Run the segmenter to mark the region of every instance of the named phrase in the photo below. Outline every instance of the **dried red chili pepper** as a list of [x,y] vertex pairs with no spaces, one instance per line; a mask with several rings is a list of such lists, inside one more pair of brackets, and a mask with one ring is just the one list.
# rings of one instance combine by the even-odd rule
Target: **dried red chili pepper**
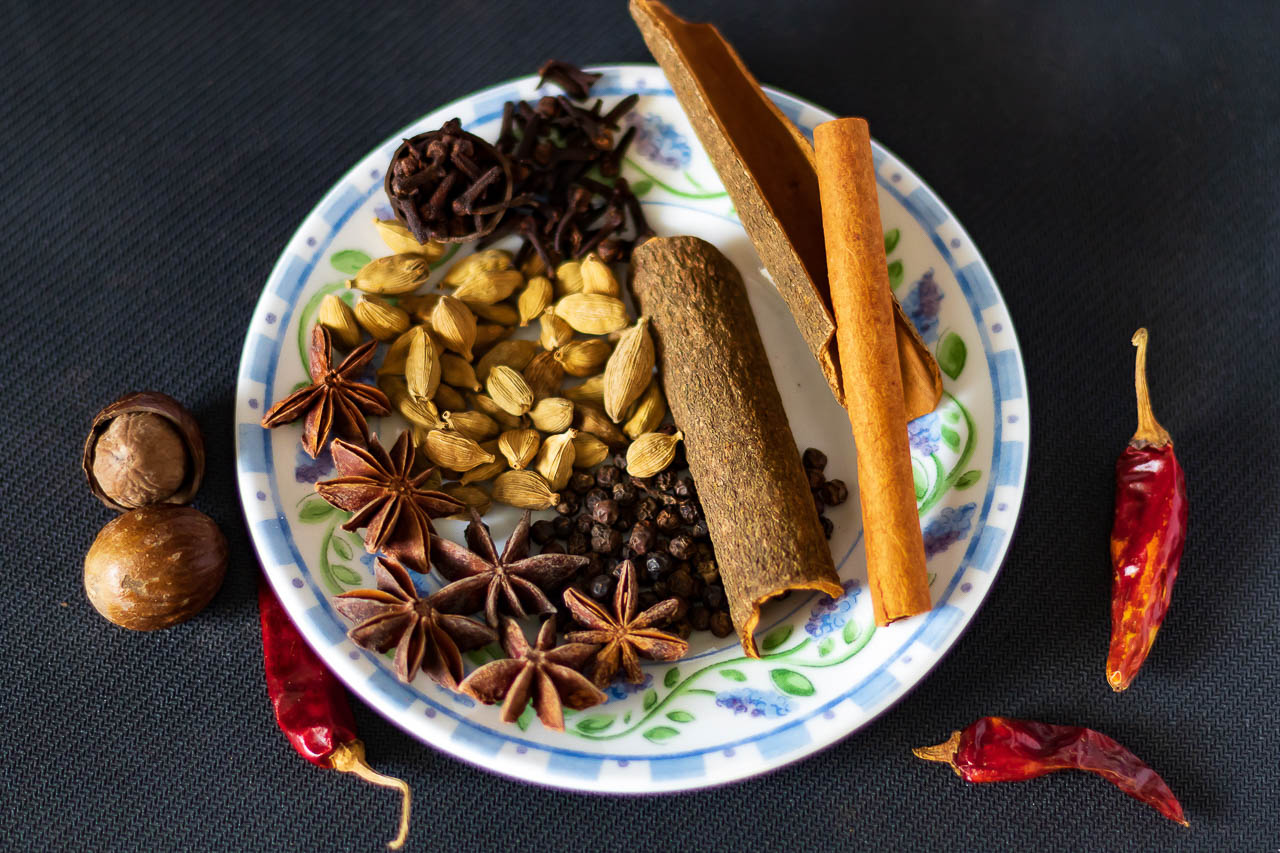
[[1057,725],[998,717],[983,717],[962,731],[956,731],[944,744],[912,750],[920,758],[949,764],[959,777],[974,783],[1028,780],[1059,770],[1076,769],[1099,775],[1129,795],[1154,808],[1163,815],[1185,826],[1189,825],[1181,806],[1163,779],[1127,749],[1108,736],[1087,728]]
[[394,850],[401,849],[408,835],[411,800],[410,789],[405,781],[377,773],[366,763],[364,745],[356,736],[354,719],[344,686],[333,676],[303,639],[266,581],[260,575],[258,595],[267,686],[278,724],[296,751],[313,764],[353,774],[370,783],[401,791],[403,802],[398,834],[387,846]]
[[1150,405],[1146,376],[1147,329],[1140,327],[1131,340],[1137,348],[1135,374],[1138,415],[1138,429],[1117,462],[1115,514],[1110,543],[1113,571],[1112,604],[1112,629],[1106,669],[1108,682],[1117,693],[1128,688],[1147,656],[1167,612],[1184,545],[1188,510],[1184,473],[1177,460],[1169,433],[1156,421]]

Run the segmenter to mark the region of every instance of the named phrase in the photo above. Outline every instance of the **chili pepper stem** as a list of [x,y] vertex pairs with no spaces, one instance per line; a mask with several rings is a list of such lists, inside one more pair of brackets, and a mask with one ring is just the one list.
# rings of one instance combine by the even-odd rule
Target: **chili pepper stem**
[[379,773],[369,766],[366,760],[363,742],[357,739],[339,746],[334,750],[329,759],[332,768],[341,772],[351,773],[363,780],[372,784],[401,791],[402,799],[402,809],[397,836],[388,843],[388,849],[399,850],[407,839],[410,821],[411,801],[411,790],[405,781]]
[[958,776],[963,776],[955,763],[955,757],[959,748],[961,737],[961,731],[954,731],[948,740],[937,745],[915,748],[913,750],[913,754],[922,759],[936,762],[947,763]]
[[1159,424],[1153,413],[1149,397],[1146,372],[1146,358],[1148,338],[1148,330],[1144,327],[1137,329],[1130,342],[1137,348],[1135,363],[1135,386],[1138,410],[1138,427],[1129,444],[1136,446],[1147,446],[1162,447],[1168,444],[1171,438],[1168,432]]

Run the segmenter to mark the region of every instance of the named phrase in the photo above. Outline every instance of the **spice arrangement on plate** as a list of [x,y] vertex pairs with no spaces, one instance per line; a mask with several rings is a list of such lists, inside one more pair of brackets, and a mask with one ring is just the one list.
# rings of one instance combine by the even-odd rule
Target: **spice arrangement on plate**
[[[329,449],[336,472],[314,484],[319,497],[348,515],[339,526],[360,534],[373,562],[374,586],[337,593],[333,603],[357,646],[390,658],[392,672],[406,684],[420,675],[497,710],[499,720],[560,731],[569,717],[645,681],[653,663],[665,666],[664,688],[679,684],[678,661],[699,644],[734,634],[748,657],[776,657],[767,630],[756,645],[762,607],[797,590],[845,596],[828,543],[834,528],[824,509],[846,502],[850,487],[825,477],[826,454],[798,448],[740,273],[717,247],[694,236],[656,235],[621,169],[639,125],[624,121],[640,96],[590,100],[599,75],[554,60],[540,74],[564,93],[505,103],[495,138],[472,135],[455,119],[401,142],[386,167],[383,187],[394,216],[374,223],[390,254],[369,260],[317,306],[308,363],[310,381],[271,407],[261,421],[268,429],[301,420],[303,451],[316,458]],[[818,125],[813,146],[773,104],[713,26],[683,21],[654,0],[631,0],[631,12],[684,107],[765,267],[850,422],[856,446],[871,609],[880,626],[927,612],[931,602],[907,423],[934,410],[943,392],[941,368],[891,290],[868,125],[858,118]],[[1185,528],[1185,486],[1170,443],[1146,402],[1144,333],[1138,359],[1139,430],[1118,466],[1112,649],[1107,678],[1120,691],[1145,659],[1168,604]],[[948,763],[969,782],[1024,779],[1065,768],[1093,771],[1180,823],[1186,818],[1166,784],[1132,754],[1096,731],[990,717],[917,755]],[[133,434],[152,436],[155,450],[138,464],[159,467],[178,452],[165,423],[144,422],[102,432],[104,449]],[[173,477],[112,478],[103,472],[106,493],[176,494]],[[499,504],[522,511],[507,542],[496,541],[484,518]],[[805,677],[778,667],[769,676],[784,693],[814,689]],[[575,719],[579,732],[614,723],[599,710]],[[460,543],[436,528],[443,518],[466,521]],[[689,713],[670,709],[667,720],[682,725]],[[675,735],[665,723],[650,739]],[[832,637],[815,648],[831,655]]]

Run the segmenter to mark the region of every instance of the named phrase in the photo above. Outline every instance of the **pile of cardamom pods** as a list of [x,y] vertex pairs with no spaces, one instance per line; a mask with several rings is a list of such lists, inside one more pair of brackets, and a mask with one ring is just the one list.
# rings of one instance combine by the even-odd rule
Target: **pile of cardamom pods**
[[632,321],[614,271],[594,254],[559,264],[551,281],[536,254],[517,269],[509,252],[488,247],[457,260],[439,280],[439,289],[425,289],[433,269],[447,254],[443,243],[421,244],[396,220],[375,220],[378,233],[393,253],[370,261],[346,285],[360,293],[353,307],[336,294],[326,295],[316,315],[338,346],[348,350],[359,345],[366,334],[389,344],[376,373],[379,386],[411,426],[419,457],[438,470],[429,484],[484,514],[493,501],[539,511],[556,506],[574,468],[591,468],[624,451],[628,473],[643,479],[670,465],[681,435],[656,431],[668,412],[655,372],[655,352],[646,317]]

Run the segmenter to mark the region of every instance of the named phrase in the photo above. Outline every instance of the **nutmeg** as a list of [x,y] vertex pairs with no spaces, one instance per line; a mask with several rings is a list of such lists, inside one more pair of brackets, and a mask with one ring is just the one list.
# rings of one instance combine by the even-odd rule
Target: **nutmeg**
[[137,392],[121,398],[97,413],[85,444],[82,466],[92,491],[108,507],[121,511],[162,503],[183,504],[190,502],[198,489],[204,473],[203,437],[194,418],[177,400],[158,392]]
[[190,619],[207,605],[223,583],[228,559],[228,544],[214,521],[196,509],[162,504],[133,510],[116,517],[101,529],[85,558],[84,583],[91,605],[110,622],[132,630],[147,631],[168,627]]

